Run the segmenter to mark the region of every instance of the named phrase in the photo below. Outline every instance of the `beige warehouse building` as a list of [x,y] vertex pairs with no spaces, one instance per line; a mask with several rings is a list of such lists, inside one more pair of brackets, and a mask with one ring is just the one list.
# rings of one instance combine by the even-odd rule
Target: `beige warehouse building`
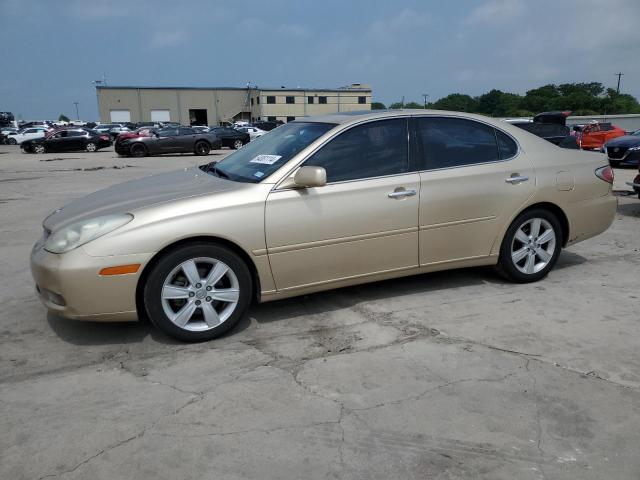
[[232,87],[195,88],[189,87],[144,87],[100,86],[96,88],[101,123],[134,122],[177,122],[187,125],[215,125],[242,120],[252,121],[263,120],[288,122],[300,117],[371,109],[371,88],[364,84],[353,84],[347,87],[333,89],[277,88],[263,89],[255,87],[238,88]]

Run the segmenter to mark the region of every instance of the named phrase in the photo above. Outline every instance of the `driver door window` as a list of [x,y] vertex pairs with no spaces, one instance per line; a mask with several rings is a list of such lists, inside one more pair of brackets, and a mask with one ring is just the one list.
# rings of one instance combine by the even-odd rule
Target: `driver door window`
[[336,137],[306,161],[305,165],[322,167],[326,170],[328,183],[378,177],[404,173],[409,171],[409,163],[407,133],[407,119],[396,119],[372,122],[354,127]]

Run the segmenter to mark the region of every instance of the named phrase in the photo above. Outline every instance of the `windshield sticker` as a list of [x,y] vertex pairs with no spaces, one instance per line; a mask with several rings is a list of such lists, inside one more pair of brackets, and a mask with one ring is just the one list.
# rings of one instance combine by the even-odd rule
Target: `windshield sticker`
[[254,157],[251,161],[250,159],[250,163],[257,163],[261,164],[272,165],[276,162],[281,158],[283,158],[279,155],[275,155],[261,154]]
[[253,174],[255,177],[260,178],[264,176],[264,172],[258,171]]

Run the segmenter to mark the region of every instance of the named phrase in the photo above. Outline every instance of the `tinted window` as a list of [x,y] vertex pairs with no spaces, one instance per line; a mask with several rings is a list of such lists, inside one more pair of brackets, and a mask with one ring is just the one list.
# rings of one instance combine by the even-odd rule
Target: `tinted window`
[[71,130],[67,132],[67,136],[70,137],[77,137],[84,136],[85,132],[83,131],[77,131]]
[[358,103],[361,104],[366,104],[366,96],[359,96],[358,99]]
[[506,134],[498,130],[495,130],[498,143],[499,151],[501,160],[505,160],[514,157],[517,153],[518,148],[516,142]]
[[167,128],[159,130],[159,136],[164,137],[177,136],[178,134],[178,129],[172,128]]
[[292,96],[287,96],[286,99],[286,103],[289,104],[294,104],[295,102],[295,98]]
[[322,104],[327,104],[327,97],[325,96],[321,96],[317,98],[319,98],[319,103]]
[[310,96],[308,98],[308,103],[310,104],[314,104],[314,97]]
[[[293,157],[326,132],[335,127],[335,124],[294,122],[275,129],[268,135],[261,136],[225,158],[216,164],[210,164],[205,170],[232,180],[256,183],[266,178],[278,169]],[[220,172],[212,171],[214,166]]]
[[267,104],[274,104],[276,103],[276,99],[275,96],[267,96]]
[[409,171],[408,158],[407,119],[393,119],[373,122],[354,127],[336,137],[306,161],[305,165],[321,166],[326,170],[328,182],[332,182],[368,178],[401,173]]
[[180,134],[181,135],[193,135],[197,133],[197,132],[190,128],[181,128],[180,130],[179,128]]
[[494,128],[481,123],[464,119],[435,117],[433,118],[418,118],[417,125],[420,145],[422,149],[422,162],[423,168],[430,169],[447,168],[494,161],[499,160],[498,147]]

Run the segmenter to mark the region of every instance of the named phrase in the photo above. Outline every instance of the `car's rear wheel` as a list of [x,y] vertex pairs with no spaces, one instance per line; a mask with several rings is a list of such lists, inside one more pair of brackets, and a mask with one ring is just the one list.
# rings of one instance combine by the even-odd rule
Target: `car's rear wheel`
[[32,147],[32,151],[37,154],[44,154],[46,151],[46,149],[44,145],[40,144],[34,144]]
[[219,336],[231,329],[246,313],[252,297],[251,276],[247,266],[239,256],[229,249],[220,245],[201,243],[194,243],[174,250],[165,255],[152,267],[143,290],[143,298],[146,311],[153,324],[170,336],[183,341],[205,341]]
[[88,142],[85,147],[86,151],[89,152],[93,152],[97,151],[97,144],[93,142]]
[[209,144],[205,141],[201,141],[195,144],[195,154],[200,156],[204,156],[208,155],[211,149]]
[[525,283],[537,281],[545,277],[556,263],[563,243],[561,226],[556,216],[547,210],[541,209],[533,209],[524,212],[516,218],[507,231],[501,246],[497,269],[500,274],[509,280],[520,283]]
[[237,149],[239,149],[244,145],[242,141],[242,140],[237,139],[239,140],[235,140],[232,145],[232,148]]
[[133,157],[143,157],[147,155],[147,151],[146,147],[142,144],[137,143],[137,144],[132,145],[130,148],[130,152]]
[[11,138],[11,137],[7,139],[6,142],[9,145],[17,145],[17,140],[15,138]]

